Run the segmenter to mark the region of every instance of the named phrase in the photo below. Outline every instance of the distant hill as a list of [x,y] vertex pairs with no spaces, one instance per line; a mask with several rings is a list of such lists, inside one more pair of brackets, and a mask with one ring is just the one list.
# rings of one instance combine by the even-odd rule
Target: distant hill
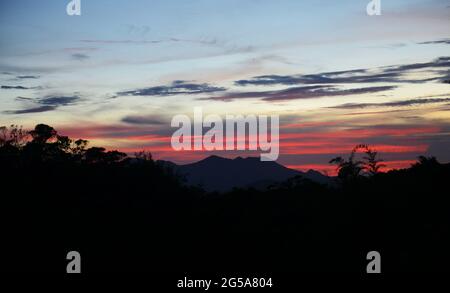
[[197,162],[185,165],[180,165],[167,161],[157,161],[158,164],[171,169],[184,176],[187,184],[202,187],[207,191],[216,191],[223,192],[228,191],[235,187],[245,188],[246,187],[253,187],[259,189],[264,189],[273,184],[282,182],[295,176],[300,175],[313,181],[320,183],[326,184],[330,183],[331,178],[313,170],[306,172],[302,172],[287,168],[275,162],[269,161],[260,161],[260,158],[256,157],[240,158],[230,159],[217,156],[212,156]]

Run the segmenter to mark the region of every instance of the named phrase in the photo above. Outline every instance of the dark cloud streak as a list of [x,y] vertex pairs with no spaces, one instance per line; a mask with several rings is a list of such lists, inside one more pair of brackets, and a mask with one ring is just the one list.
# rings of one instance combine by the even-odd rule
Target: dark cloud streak
[[221,87],[212,86],[208,84],[204,83],[203,84],[187,83],[184,81],[174,81],[171,85],[167,86],[158,86],[139,89],[128,91],[120,92],[116,94],[123,96],[168,96],[182,94],[186,94],[190,95],[195,94],[210,93],[223,91],[227,90],[225,88]]
[[208,100],[229,101],[238,99],[257,98],[266,101],[284,101],[300,99],[306,99],[326,97],[337,96],[345,96],[350,95],[374,93],[391,90],[396,88],[396,86],[383,86],[359,88],[347,89],[340,89],[332,86],[318,85],[313,86],[295,87],[282,90],[272,91],[253,92],[231,93],[226,95],[201,99],[202,100]]
[[20,114],[37,113],[51,111],[56,109],[56,107],[54,106],[39,106],[41,107],[36,107],[27,109],[10,111],[6,111],[3,113],[10,114]]
[[79,100],[80,100],[80,96],[48,96],[46,97],[40,98],[36,100],[36,102],[43,105],[60,106],[65,106],[73,104]]
[[72,59],[79,61],[84,61],[90,58],[91,57],[85,54],[79,53],[75,53],[71,55]]
[[14,110],[4,111],[4,113],[9,114],[22,114],[35,113],[52,111],[56,109],[61,106],[66,106],[75,104],[81,98],[78,96],[48,96],[44,97],[35,99],[23,97],[18,97],[15,99],[27,102],[31,102],[39,106],[24,109],[20,110]]
[[437,78],[417,79],[403,78],[403,75],[414,70],[425,69],[435,69],[450,68],[450,57],[441,57],[431,62],[420,63],[383,67],[377,68],[376,72],[372,72],[367,69],[360,69],[344,71],[328,72],[305,75],[289,75],[285,76],[277,75],[269,75],[257,76],[250,79],[234,81],[236,86],[246,86],[250,85],[257,86],[287,85],[312,84],[343,84],[366,83],[416,83],[440,80],[444,77]]
[[1,89],[5,89],[8,90],[12,89],[21,90],[26,90],[31,89],[33,88],[30,88],[22,86],[1,86]]
[[400,107],[417,105],[428,104],[450,102],[450,98],[433,98],[429,99],[411,99],[407,100],[390,102],[382,103],[349,103],[331,107],[327,108],[340,109],[358,109],[374,107]]
[[148,115],[150,116],[127,116],[123,118],[122,117],[122,122],[129,123],[127,124],[146,125],[162,125],[166,123],[163,119],[159,118],[152,115]]
[[450,44],[450,39],[440,39],[442,40],[437,40],[422,42],[416,43],[419,44],[423,45],[436,44]]
[[18,76],[15,78],[20,79],[38,79],[39,77],[40,76],[30,75],[22,75]]

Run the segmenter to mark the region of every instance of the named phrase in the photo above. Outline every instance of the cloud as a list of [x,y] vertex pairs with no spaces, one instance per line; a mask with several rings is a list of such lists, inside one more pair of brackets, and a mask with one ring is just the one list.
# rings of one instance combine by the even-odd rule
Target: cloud
[[122,122],[129,123],[127,124],[146,125],[162,125],[166,123],[161,119],[159,117],[149,116],[127,116],[123,118],[122,117]]
[[422,42],[416,43],[419,44],[425,44],[423,45],[431,44],[450,44],[450,39],[440,39],[442,40],[437,40]]
[[30,75],[20,75],[15,77],[18,79],[38,79],[39,77],[40,76]]
[[4,113],[9,114],[22,114],[35,113],[51,111],[56,109],[61,106],[72,105],[79,100],[80,100],[80,96],[58,96],[52,95],[54,96],[47,96],[39,98],[35,98],[19,97],[15,98],[18,100],[27,102],[31,102],[37,105],[37,106],[20,110],[14,110],[4,111]]
[[116,139],[124,141],[128,141],[137,140],[141,141],[145,139],[153,140],[156,139],[162,140],[165,142],[170,141],[172,133],[172,129],[168,128],[169,129],[164,128],[161,132],[157,129],[145,126],[133,125],[91,125],[88,123],[81,125],[74,125],[65,127],[62,133],[71,137],[80,137],[90,139]]
[[355,112],[347,113],[342,114],[342,115],[347,116],[353,116],[370,115],[382,114],[393,113],[404,112],[408,112],[408,110],[402,110],[396,109],[398,110],[389,110],[373,111],[359,112],[353,113]]
[[[148,44],[171,43],[177,43],[181,42],[190,43],[194,43],[204,45],[219,46],[224,45],[215,38],[211,38],[189,39],[185,39],[170,37],[172,38],[168,38],[153,40],[142,40],[124,39],[120,40],[102,39],[84,39],[79,41],[83,43],[102,44],[135,44],[139,45]],[[228,48],[232,50],[232,47]]]
[[0,87],[1,89],[10,90],[23,90],[38,89],[42,89],[42,87],[40,86],[32,87],[18,86],[14,86],[4,85]]
[[268,75],[256,76],[250,79],[247,79],[235,81],[235,85],[240,86],[246,86],[250,85],[257,86],[285,85],[314,84],[342,84],[365,83],[378,83],[382,82],[389,83],[412,83],[432,81],[438,80],[443,78],[429,78],[425,79],[421,78],[414,79],[410,78],[404,78],[404,74],[408,73],[414,70],[423,69],[441,69],[446,68],[450,69],[450,57],[441,57],[433,61],[424,63],[417,63],[383,67],[377,68],[371,70],[367,69],[360,69],[343,71],[329,72],[325,72],[316,74],[298,75]]
[[200,84],[191,83],[187,83],[184,81],[174,81],[171,85],[167,86],[158,86],[139,89],[128,91],[120,92],[116,94],[126,96],[168,96],[182,94],[195,94],[210,93],[222,91],[226,90],[225,88],[221,87],[212,86],[206,83]]
[[450,98],[433,98],[429,99],[412,99],[400,101],[381,103],[349,103],[331,107],[327,107],[329,108],[342,109],[357,109],[373,107],[400,107],[417,105],[426,104],[438,103],[449,102]]
[[373,83],[386,82],[390,83],[397,82],[414,82],[417,80],[404,80],[400,79],[402,73],[396,72],[367,73],[369,72],[364,69],[358,70],[327,73],[304,75],[283,76],[277,75],[258,76],[248,80],[239,80],[235,82],[235,85],[241,86],[254,85],[287,85],[310,84],[330,84]]
[[22,90],[33,89],[31,88],[20,86],[1,86],[1,89],[11,89]]
[[126,26],[128,34],[144,36],[148,34],[151,30],[151,27],[150,27],[146,25],[140,26],[131,24]]
[[35,101],[40,104],[46,105],[57,106],[65,106],[73,104],[77,101],[80,100],[80,96],[45,96],[47,97],[40,98],[36,100]]
[[30,108],[21,110],[5,111],[5,113],[10,114],[22,114],[33,113],[37,113],[51,111],[56,109],[56,107],[52,106],[40,106],[38,107]]
[[391,90],[396,88],[396,86],[384,86],[370,87],[347,89],[340,89],[332,86],[318,85],[313,86],[295,87],[281,90],[269,91],[233,93],[221,96],[205,98],[200,100],[210,100],[229,101],[237,99],[256,98],[266,101],[282,101],[300,99],[306,99],[336,96],[345,96],[350,95],[374,93]]
[[0,61],[0,70],[9,71],[17,73],[23,73],[27,74],[31,72],[32,73],[36,73],[40,74],[47,73],[53,73],[63,69],[65,68],[61,65],[54,64],[50,64],[35,66],[26,64],[22,65],[2,63]]
[[16,97],[16,100],[23,101],[33,101],[33,99],[31,98],[23,97],[20,96]]
[[85,54],[79,53],[75,53],[71,55],[72,59],[79,61],[84,61],[90,58],[91,57]]
[[[235,81],[235,85],[242,87],[249,86],[274,86],[278,85],[289,86],[297,86],[280,90],[268,91],[257,91],[232,93],[220,96],[205,98],[201,100],[214,100],[229,101],[237,99],[252,98],[258,98],[265,101],[277,101],[326,97],[335,96],[342,96],[375,93],[395,89],[397,85],[391,86],[356,87],[355,85],[373,83],[408,83],[437,82],[449,83],[450,57],[441,57],[429,62],[398,65],[381,67],[373,69],[360,69],[297,75],[266,75],[256,76],[250,79],[244,79]],[[431,70],[434,76],[425,78],[421,77],[413,78],[405,75],[418,70]],[[342,89],[337,85],[344,85],[353,86],[353,88],[347,89]],[[362,104],[352,104],[345,106],[356,107]],[[386,106],[397,106],[394,104]],[[442,75],[437,77],[436,74]]]
[[[329,159],[331,154],[340,155],[345,154],[356,145],[362,143],[368,144],[384,155],[389,154],[395,154],[394,158],[400,159],[402,154],[410,154],[405,156],[414,158],[418,154],[426,152],[430,144],[430,137],[439,137],[439,134],[446,131],[436,126],[425,126],[418,124],[412,125],[375,125],[361,127],[356,125],[343,127],[341,126],[327,126],[311,129],[311,130],[300,127],[292,126],[289,133],[285,128],[280,134],[280,144],[281,156],[291,155],[290,158],[295,159],[295,155],[304,158],[315,155],[330,154]],[[410,140],[413,135],[415,140]]]
[[[68,48],[63,48],[62,51],[67,52],[75,53],[86,52],[91,52],[96,51],[99,49],[95,47],[66,47]],[[58,52],[62,50],[57,51]]]
[[195,39],[185,39],[173,37],[168,37],[170,38],[165,38],[153,40],[125,39],[119,39],[115,40],[111,39],[84,39],[79,42],[92,44],[111,45],[150,45],[168,43],[187,43],[216,48],[220,49],[224,52],[221,54],[228,54],[245,53],[252,52],[256,49],[250,45],[238,45],[225,41],[221,41],[216,38],[207,37]]
[[102,40],[89,39],[85,39],[87,40],[80,40],[80,42],[84,43],[103,44],[155,44],[163,42],[163,40],[106,40],[100,39]]
[[403,65],[383,67],[384,72],[407,72],[412,70],[423,69],[445,68],[450,68],[450,57],[440,57],[430,62],[420,63],[415,63]]

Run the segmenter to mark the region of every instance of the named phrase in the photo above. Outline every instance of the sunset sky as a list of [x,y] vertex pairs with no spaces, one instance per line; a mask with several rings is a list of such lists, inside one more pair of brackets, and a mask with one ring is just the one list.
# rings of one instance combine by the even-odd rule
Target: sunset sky
[[[91,144],[131,153],[144,149],[152,152],[155,159],[171,160],[178,163],[189,163],[213,154],[209,152],[174,152],[170,145],[170,137],[175,129],[170,127],[171,118],[179,113],[192,116],[194,106],[202,107],[205,114],[280,115],[280,164],[301,170],[315,169],[332,173],[335,168],[327,164],[331,158],[348,153],[355,144],[367,143],[380,152],[389,168],[407,167],[419,155],[433,155],[443,162],[450,162],[450,0],[382,0],[382,16],[367,16],[366,9],[369,0],[340,1],[328,0],[130,0],[126,1],[82,0],[82,16],[67,16],[66,11],[67,0],[5,0],[0,3],[0,125],[20,124],[29,129],[38,123],[46,123],[56,128],[61,134],[90,140]],[[256,155],[250,152],[220,152],[215,154],[230,157]]]

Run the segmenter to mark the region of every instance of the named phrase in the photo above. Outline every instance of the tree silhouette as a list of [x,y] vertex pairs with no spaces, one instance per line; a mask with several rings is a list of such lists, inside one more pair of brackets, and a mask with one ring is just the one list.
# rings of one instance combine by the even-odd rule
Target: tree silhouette
[[56,135],[56,139],[57,138],[54,144],[60,150],[65,151],[63,152],[68,152],[70,149],[73,141],[68,137],[66,136],[62,136]]
[[142,151],[136,152],[135,151],[135,155],[134,153],[135,158],[143,161],[151,161],[152,159],[152,154],[150,152],[143,150]]
[[27,132],[23,130],[22,126],[15,125],[11,125],[9,128],[5,126],[1,126],[0,129],[0,147],[7,145],[10,145],[17,148],[20,148],[24,146],[27,140],[28,134]]
[[124,153],[116,151],[110,151],[106,152],[106,149],[102,147],[91,147],[85,151],[84,158],[85,156],[85,161],[88,163],[104,163],[109,164],[118,162],[125,158],[127,155]]
[[72,143],[70,147],[70,152],[73,156],[73,159],[76,161],[81,161],[85,155],[86,151],[86,148],[88,144],[88,142],[87,140],[79,139],[78,140],[72,141]]
[[[120,162],[128,156],[124,153],[115,151],[108,151],[104,148],[98,147],[92,147],[87,150],[88,141],[83,139],[73,140],[67,136],[59,135],[57,131],[51,126],[44,124],[37,124],[33,130],[27,132],[17,125],[11,125],[9,128],[4,126],[0,127],[0,158],[5,165],[8,161],[9,166],[17,166],[22,163],[27,164],[42,164],[46,162],[57,162],[61,163],[76,162],[89,164],[94,163],[112,164]],[[151,160],[151,153],[145,153],[146,160]]]
[[346,160],[341,157],[336,157],[329,161],[330,164],[336,164],[338,171],[338,177],[343,180],[352,180],[358,177],[361,173],[364,168],[363,166],[363,162],[355,159],[356,152],[357,152],[361,145],[356,145],[351,152],[348,159]]
[[412,165],[412,167],[419,168],[432,168],[440,165],[440,164],[436,158],[434,157],[419,156],[418,158],[418,162]]
[[46,143],[49,139],[54,138],[57,134],[56,130],[52,127],[49,126],[45,124],[39,124],[37,125],[36,125],[34,130],[30,131],[30,135],[32,136],[34,144],[35,143],[42,144]]
[[367,145],[360,145],[360,149],[364,149],[366,156],[362,159],[364,159],[364,168],[368,174],[373,176],[379,172],[381,168],[386,167],[386,165],[381,163],[384,160],[380,159],[377,159],[378,152],[374,150],[373,150]]
[[[329,164],[336,164],[338,169],[338,177],[344,180],[351,180],[356,178],[362,175],[374,175],[379,173],[380,169],[386,166],[385,164],[381,164],[382,160],[377,158],[378,152],[371,149],[368,145],[364,144],[359,144],[353,148],[348,159],[346,160],[341,157],[337,157],[330,160]],[[363,151],[365,155],[362,160],[356,160],[355,158],[357,151]]]

